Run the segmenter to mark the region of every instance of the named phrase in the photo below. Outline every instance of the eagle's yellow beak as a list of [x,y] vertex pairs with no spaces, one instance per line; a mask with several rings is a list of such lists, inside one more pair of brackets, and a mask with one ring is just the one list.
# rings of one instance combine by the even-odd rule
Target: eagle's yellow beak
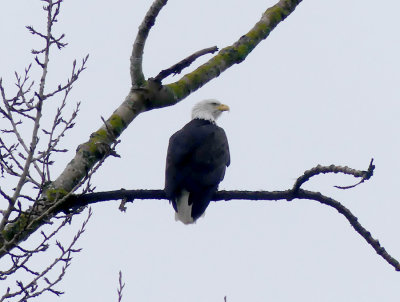
[[217,109],[221,111],[229,111],[230,110],[229,106],[225,105],[226,104],[222,104],[218,106]]

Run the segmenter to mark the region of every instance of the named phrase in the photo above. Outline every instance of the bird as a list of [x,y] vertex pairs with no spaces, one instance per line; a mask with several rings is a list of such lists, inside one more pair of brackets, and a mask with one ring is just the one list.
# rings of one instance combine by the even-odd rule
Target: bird
[[175,220],[180,221],[185,224],[191,224],[195,223],[197,219],[203,215],[225,174],[226,169],[230,164],[230,154],[228,142],[226,134],[223,128],[219,127],[216,123],[217,118],[225,111],[229,111],[230,107],[214,99],[208,99],[199,102],[192,108],[192,119],[185,126],[170,137],[169,142],[166,159],[165,182],[165,193],[175,211]]

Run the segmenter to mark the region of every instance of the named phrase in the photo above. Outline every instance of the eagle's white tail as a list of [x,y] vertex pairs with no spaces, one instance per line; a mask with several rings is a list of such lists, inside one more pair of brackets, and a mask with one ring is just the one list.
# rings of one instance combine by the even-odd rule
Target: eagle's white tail
[[176,199],[177,211],[175,214],[175,219],[176,221],[180,221],[185,224],[191,224],[195,222],[191,215],[192,211],[192,205],[189,205],[189,192],[185,190],[182,190],[182,192],[180,196]]

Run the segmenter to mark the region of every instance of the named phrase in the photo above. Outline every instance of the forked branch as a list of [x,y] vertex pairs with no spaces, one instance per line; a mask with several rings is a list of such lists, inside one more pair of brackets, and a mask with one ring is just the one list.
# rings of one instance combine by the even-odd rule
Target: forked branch
[[[367,170],[358,170],[346,167],[332,165],[328,166],[318,166],[307,171],[297,179],[292,189],[281,191],[218,191],[213,197],[212,201],[247,200],[269,200],[273,201],[280,200],[284,200],[291,201],[295,199],[304,199],[317,201],[322,204],[335,208],[338,212],[344,216],[353,227],[374,249],[385,261],[391,265],[398,271],[400,271],[400,263],[394,258],[380,245],[379,241],[373,238],[370,232],[363,227],[359,222],[357,217],[347,208],[337,201],[320,193],[301,189],[300,186],[305,183],[313,176],[328,173],[339,173],[348,175],[352,175],[357,178],[361,177],[363,181],[368,180],[373,174],[374,168],[372,159]],[[126,202],[132,202],[136,199],[167,199],[164,190],[127,190],[121,189],[121,190],[93,193],[81,195],[74,195],[66,202],[61,210],[68,212],[75,207],[81,207],[90,204],[112,200],[122,200],[123,206],[119,209],[125,209]]]
[[297,179],[292,189],[295,193],[299,188],[300,190],[301,185],[308,181],[312,177],[320,174],[335,173],[335,174],[340,173],[353,176],[357,178],[362,178],[357,184],[350,186],[335,186],[336,188],[343,189],[353,188],[354,187],[369,179],[372,177],[375,167],[373,164],[373,159],[371,159],[369,167],[366,171],[357,170],[350,168],[346,166],[335,166],[337,165],[323,166],[319,165],[309,170],[305,171],[303,175]]

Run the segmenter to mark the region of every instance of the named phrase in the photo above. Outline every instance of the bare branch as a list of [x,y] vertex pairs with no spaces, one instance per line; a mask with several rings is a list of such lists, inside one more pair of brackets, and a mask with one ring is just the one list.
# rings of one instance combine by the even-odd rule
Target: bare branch
[[[373,238],[370,233],[358,222],[358,218],[352,214],[350,210],[337,201],[318,192],[314,192],[300,189],[300,186],[316,175],[326,173],[340,173],[361,177],[365,180],[369,179],[373,174],[374,167],[372,159],[367,171],[356,170],[348,167],[337,166],[333,165],[329,166],[318,166],[307,171],[297,179],[292,189],[284,191],[275,191],[271,192],[265,191],[220,191],[214,194],[212,201],[226,200],[225,201],[237,199],[244,200],[284,200],[291,201],[294,199],[303,199],[314,200],[334,208],[346,218],[353,227],[375,250],[378,254],[397,270],[400,271],[400,263],[394,258],[388,254],[384,248],[380,245],[379,241]],[[132,202],[136,199],[167,199],[164,190],[128,190],[122,189],[117,191],[100,192],[88,194],[71,196],[62,207],[62,210],[67,212],[75,207],[81,207],[86,205],[103,201],[114,200],[122,200],[120,208],[125,209],[126,202]]]
[[[50,160],[51,154],[59,152],[65,152],[68,150],[60,150],[56,149],[62,137],[64,137],[66,132],[74,127],[75,123],[74,122],[76,118],[79,111],[80,102],[78,102],[75,109],[70,117],[67,121],[62,118],[61,114],[66,105],[66,100],[71,88],[68,88],[65,92],[64,97],[60,106],[57,110],[53,123],[52,127],[49,131],[42,129],[44,133],[49,136],[48,141],[47,149],[43,151],[39,152],[39,156],[35,159],[43,164],[43,171],[47,171],[44,174],[43,181],[50,181],[51,177],[50,172],[50,166],[52,163]],[[55,133],[56,129],[63,125],[61,129],[58,134]]]
[[[11,203],[13,202],[10,196],[7,195],[1,188],[0,186],[0,195],[10,203]],[[3,214],[4,216],[4,213]]]
[[400,271],[400,263],[387,252],[384,247],[381,246],[379,241],[373,238],[370,232],[365,229],[358,221],[358,218],[347,208],[337,201],[329,197],[325,196],[318,192],[312,192],[300,189],[295,198],[303,199],[307,199],[314,200],[326,205],[330,206],[334,208],[347,219],[352,226],[374,249],[385,261],[395,268],[396,271]]
[[122,300],[122,293],[124,286],[125,288],[125,283],[123,283],[122,278],[122,273],[123,272],[119,271],[119,282],[117,291],[118,295],[118,302],[121,302]]
[[[37,56],[35,59],[42,69],[39,86],[36,91],[32,92],[33,98],[26,97],[33,85],[33,81],[29,86],[29,72],[31,65],[25,69],[25,74],[21,76],[15,73],[18,90],[16,97],[9,100],[6,95],[0,78],[0,91],[5,108],[0,107],[0,112],[11,124],[11,130],[1,129],[5,133],[11,133],[18,143],[8,146],[5,140],[0,139],[0,171],[19,178],[12,196],[0,189],[1,195],[8,200],[8,208],[1,211],[2,217],[0,225],[0,249],[3,256],[9,253],[9,247],[17,247],[16,242],[20,242],[22,234],[26,234],[34,225],[35,229],[44,224],[49,223],[48,215],[55,207],[51,207],[45,210],[43,199],[39,198],[42,191],[47,186],[50,179],[50,154],[67,151],[56,147],[67,130],[72,129],[79,108],[79,104],[68,121],[61,114],[66,104],[66,100],[73,83],[77,80],[80,74],[85,68],[88,56],[83,59],[81,65],[78,69],[74,60],[71,76],[65,85],[60,85],[52,92],[45,94],[45,88],[50,49],[53,44],[60,48],[67,44],[60,42],[64,37],[55,38],[52,34],[52,28],[57,19],[62,1],[44,0],[47,5],[43,8],[47,13],[47,29],[46,34],[42,34],[33,29],[33,27],[28,27],[31,33],[45,40],[45,46],[43,51],[36,51],[44,56],[42,63]],[[41,126],[42,108],[45,100],[63,91],[65,92],[61,105],[58,109],[50,131],[42,130],[49,135],[48,149],[43,152],[36,152],[39,140],[38,132]],[[18,128],[24,121],[23,117],[34,121],[30,144],[28,144],[20,134]],[[23,186],[28,183],[32,183],[38,191],[36,198],[21,194]],[[37,181],[30,175],[33,165],[42,180]],[[32,206],[26,210],[22,208],[21,200],[32,202]],[[66,198],[65,194],[61,194],[59,199],[55,194],[54,206],[57,206],[57,202],[62,202],[62,197]],[[29,272],[29,268],[21,265],[17,267]],[[78,186],[88,179],[83,178]],[[18,115],[23,120],[15,120]],[[29,113],[35,111],[35,116]],[[42,164],[41,169],[38,164]],[[24,208],[28,207],[24,203]]]
[[[90,180],[92,176],[103,163],[109,154],[116,154],[115,148],[120,141],[114,141],[113,146],[101,147],[106,149],[104,157],[87,173],[86,177],[79,182],[70,192],[55,190],[55,193],[51,197],[51,202],[42,200],[38,200],[30,210],[26,213],[21,213],[24,217],[18,217],[18,220],[13,223],[9,223],[3,233],[3,238],[0,237],[0,258],[9,253],[9,251],[18,245],[22,241],[44,224],[48,223],[49,220],[60,212],[60,208],[64,205],[65,201],[69,199],[77,189],[83,185],[86,181]],[[82,207],[74,207],[74,212],[79,212]]]
[[88,54],[86,57],[82,59],[82,61],[81,66],[77,69],[79,70],[75,70],[76,66],[76,61],[73,62],[73,69],[71,74],[71,78],[68,79],[66,84],[62,85],[60,85],[53,91],[42,96],[43,100],[44,100],[51,97],[60,92],[69,90],[72,88],[72,84],[76,81],[77,81],[80,75],[86,68],[86,64],[88,60],[89,56]]
[[[42,116],[42,107],[44,99],[44,88],[46,80],[49,57],[50,47],[52,43],[51,40],[51,35],[52,27],[56,19],[54,17],[58,15],[61,1],[54,2],[48,0],[48,6],[44,7],[47,12],[47,24],[46,43],[44,55],[44,62],[42,68],[42,75],[40,81],[39,90],[36,94],[38,101],[35,107],[36,111],[36,115],[34,119],[34,124],[31,137],[31,142],[28,150],[26,145],[25,148],[27,155],[24,167],[12,197],[13,203],[10,204],[1,221],[0,225],[0,229],[4,229],[15,203],[29,175],[29,170],[32,164],[35,164],[33,159],[39,139],[38,137],[38,133],[40,125],[40,121]],[[18,138],[18,132],[18,131],[14,122],[13,127]],[[22,145],[25,145],[21,137],[18,139]],[[35,166],[41,176],[42,174],[39,169]],[[32,27],[30,32],[34,31]],[[52,9],[55,5],[55,10]]]
[[[307,191],[299,188],[295,191],[291,190],[281,191],[218,191],[212,198],[213,201],[245,200],[272,200],[270,201],[283,200],[304,199],[317,201],[323,204],[333,207],[346,218],[353,227],[375,250],[378,254],[397,270],[400,271],[400,264],[396,259],[389,255],[386,251],[380,244],[378,240],[374,239],[368,231],[358,222],[358,218],[352,214],[350,210],[337,201],[318,192]],[[77,206],[81,206],[98,202],[112,200],[118,200],[122,199],[126,202],[132,202],[136,199],[166,199],[164,190],[119,190],[113,191],[93,193],[79,196],[72,196],[68,203],[72,207]]]
[[172,74],[177,75],[175,74],[180,74],[183,69],[191,65],[195,60],[201,56],[218,51],[218,47],[215,46],[213,47],[208,48],[198,51],[186,58],[169,68],[165,70],[163,70],[153,79],[160,82],[167,77]]
[[140,26],[134,43],[130,60],[131,62],[130,71],[132,88],[138,88],[143,86],[145,82],[145,77],[144,77],[142,68],[143,54],[144,47],[150,30],[155,23],[155,20],[162,8],[167,4],[167,0],[155,0],[146,14]]
[[[72,254],[80,252],[81,249],[74,248],[78,240],[85,230],[87,224],[92,214],[90,207],[87,217],[69,245],[65,248],[60,242],[56,241],[56,245],[59,249],[60,255],[53,260],[49,266],[40,272],[36,272],[29,269],[26,265],[27,261],[31,258],[33,254],[47,250],[47,246],[45,243],[49,241],[59,230],[65,226],[65,224],[70,222],[70,218],[68,215],[57,229],[47,237],[42,231],[44,239],[41,245],[36,249],[32,251],[23,250],[23,256],[13,256],[13,265],[12,269],[6,272],[1,272],[0,277],[4,279],[8,275],[15,273],[16,270],[23,269],[32,275],[33,275],[33,279],[29,282],[25,284],[19,280],[18,283],[19,290],[12,292],[9,288],[6,293],[0,298],[0,302],[13,297],[22,297],[21,301],[25,301],[30,298],[36,297],[46,292],[50,292],[58,296],[64,293],[53,288],[54,286],[60,282],[64,276],[67,268],[68,268],[72,259]],[[49,273],[55,269],[58,264],[63,264],[63,265],[59,274],[55,279],[51,280],[47,277]],[[46,283],[45,284],[39,282],[42,280]],[[20,257],[22,257],[23,261],[19,261]]]
[[353,185],[347,186],[333,186],[339,189],[348,189],[353,188],[364,182],[364,181],[370,179],[368,178],[372,177],[375,167],[375,165],[373,165],[373,159],[371,159],[369,167],[367,171],[362,171],[364,172],[364,176],[362,176],[362,179],[357,183]]
[[373,159],[371,159],[370,164],[368,170],[364,171],[358,170],[353,169],[346,166],[335,166],[337,165],[323,166],[319,165],[309,170],[305,171],[303,175],[299,177],[294,185],[292,190],[295,192],[301,187],[301,185],[308,181],[312,177],[320,174],[335,173],[335,174],[340,173],[351,175],[355,177],[361,177],[362,179],[358,184],[347,187],[334,186],[338,188],[342,189],[355,187],[357,185],[372,177],[375,167],[373,164]]

